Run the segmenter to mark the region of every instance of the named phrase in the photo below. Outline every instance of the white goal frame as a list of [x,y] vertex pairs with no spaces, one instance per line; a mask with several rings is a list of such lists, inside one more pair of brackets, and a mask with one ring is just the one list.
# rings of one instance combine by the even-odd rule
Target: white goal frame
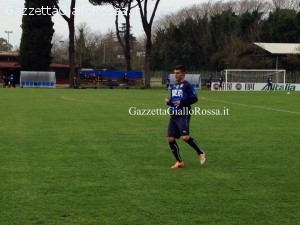
[[286,70],[282,70],[274,69],[276,70],[266,69],[227,69],[222,71],[222,76],[225,72],[225,86],[224,90],[228,91],[227,90],[228,78],[228,72],[265,72],[270,73],[266,75],[272,75],[280,73],[283,73],[283,82],[285,85],[286,81]]

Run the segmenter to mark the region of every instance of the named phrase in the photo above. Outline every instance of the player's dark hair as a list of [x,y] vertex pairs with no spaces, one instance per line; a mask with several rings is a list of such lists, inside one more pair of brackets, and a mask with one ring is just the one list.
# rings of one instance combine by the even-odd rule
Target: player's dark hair
[[182,65],[177,65],[173,68],[176,70],[182,70],[180,71],[185,72],[185,67]]

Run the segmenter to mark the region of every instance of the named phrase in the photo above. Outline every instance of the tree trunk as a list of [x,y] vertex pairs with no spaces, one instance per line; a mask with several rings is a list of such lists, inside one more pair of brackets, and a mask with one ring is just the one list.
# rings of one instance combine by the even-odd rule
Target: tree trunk
[[149,37],[149,35],[147,35],[146,49],[145,54],[145,63],[144,67],[145,71],[145,86],[146,88],[150,88],[151,84],[150,85],[151,77],[151,70],[150,68],[151,64],[151,60],[152,46],[151,33]]
[[73,87],[73,78],[76,77],[76,73],[75,69],[76,65],[75,58],[75,33],[74,20],[70,20],[68,23],[69,29],[69,62],[70,66],[69,83],[70,87]]
[[125,38],[125,51],[124,51],[126,62],[127,71],[130,71],[131,69],[131,56],[130,52],[131,48],[130,43],[130,6],[129,4],[129,9],[128,9],[129,11],[126,18],[126,29],[125,33],[126,31]]
[[73,87],[73,78],[76,77],[76,73],[75,68],[76,64],[75,59],[75,22],[74,24],[75,16],[75,10],[76,0],[72,0],[71,3],[70,7],[71,11],[70,14],[70,18],[68,17],[63,13],[58,5],[58,3],[56,0],[52,0],[52,1],[55,6],[59,11],[61,15],[66,21],[68,23],[69,33],[69,64],[70,68],[69,81],[69,86],[72,87]]
[[137,1],[139,8],[143,26],[145,33],[147,37],[146,45],[145,60],[145,86],[146,88],[150,88],[151,70],[150,68],[151,64],[152,44],[152,26],[156,11],[160,0],[156,0],[156,2],[153,10],[152,15],[149,22],[148,23],[147,10],[147,5],[148,1],[146,0],[144,2],[144,7],[142,7],[142,1],[144,0],[137,0]]
[[[127,15],[124,15],[122,11],[122,13],[126,20],[126,26],[124,36],[124,42],[122,39],[120,35],[119,22],[118,23],[119,13],[121,12],[117,11],[117,12],[115,20],[116,33],[118,41],[122,48],[122,52],[123,51],[126,63],[126,67],[127,71],[130,71],[131,69],[131,57],[130,34],[130,16],[131,4],[130,2],[127,11]],[[122,7],[120,6],[119,6],[120,8]]]

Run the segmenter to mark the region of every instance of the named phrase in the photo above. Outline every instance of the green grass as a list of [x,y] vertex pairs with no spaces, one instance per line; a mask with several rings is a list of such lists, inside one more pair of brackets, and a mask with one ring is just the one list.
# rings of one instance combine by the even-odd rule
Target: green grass
[[207,163],[200,167],[195,151],[179,140],[180,151],[186,165],[183,169],[173,170],[169,167],[175,162],[166,141],[168,116],[130,116],[128,111],[131,106],[139,108],[166,108],[162,101],[169,93],[163,90],[80,90],[58,89],[0,89],[1,142],[0,149],[0,225],[61,224],[72,225],[76,224],[133,225],[149,224],[164,225],[200,224],[211,225],[298,225],[300,220],[299,211],[300,180],[300,152],[300,92],[293,92],[289,95],[284,92],[198,92],[200,101],[194,105],[206,109],[229,109],[229,116],[193,116],[191,123],[191,134],[205,150],[207,154]]

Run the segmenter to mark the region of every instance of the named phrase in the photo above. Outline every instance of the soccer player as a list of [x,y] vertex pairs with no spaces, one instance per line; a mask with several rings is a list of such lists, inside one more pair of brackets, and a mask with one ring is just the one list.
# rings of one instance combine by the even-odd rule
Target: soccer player
[[128,74],[126,72],[123,77],[123,81],[126,83],[128,83]]
[[6,75],[3,75],[2,79],[2,83],[3,87],[4,88],[8,87],[8,77],[7,79]]
[[9,78],[9,87],[11,87],[15,88],[15,81],[14,76],[12,73]]
[[267,91],[273,90],[272,89],[272,76],[268,76],[267,83],[268,86]]
[[212,76],[210,75],[207,79],[206,83],[208,91],[212,91],[211,90]]
[[224,80],[222,75],[220,75],[218,79],[219,85],[219,86],[218,90],[221,91],[222,89],[222,87]]
[[171,76],[167,75],[166,82],[166,90],[168,90],[170,86],[170,77]]
[[165,103],[170,106],[170,119],[168,129],[168,135],[167,139],[169,143],[169,145],[176,160],[176,163],[170,168],[180,168],[184,167],[184,163],[180,155],[178,146],[176,140],[180,138],[190,145],[197,153],[199,158],[200,164],[204,164],[206,159],[205,154],[201,149],[197,143],[193,138],[189,136],[189,128],[190,120],[191,116],[189,112],[192,104],[198,101],[197,95],[194,89],[190,83],[185,80],[185,68],[181,65],[177,65],[174,69],[176,83],[171,86],[171,94],[170,98],[165,98]]

